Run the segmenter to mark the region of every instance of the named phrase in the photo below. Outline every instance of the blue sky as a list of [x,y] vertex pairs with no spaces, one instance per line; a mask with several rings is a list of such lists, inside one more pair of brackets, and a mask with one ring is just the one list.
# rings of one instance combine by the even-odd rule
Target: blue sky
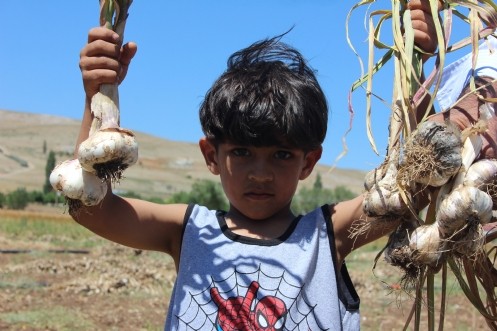
[[[293,30],[282,39],[301,51],[314,69],[327,96],[330,108],[329,132],[325,143],[322,164],[333,165],[343,149],[341,140],[349,125],[348,93],[351,83],[360,76],[359,62],[347,44],[345,31],[346,15],[355,2],[332,0],[251,0],[179,1],[135,0],[131,7],[125,34],[125,41],[134,40],[139,48],[125,82],[120,86],[121,126],[175,141],[197,142],[202,135],[198,119],[198,107],[206,91],[226,67],[226,60],[230,54],[258,40],[280,34],[293,26]],[[79,119],[82,115],[84,96],[78,64],[80,51],[86,42],[89,29],[98,24],[98,1],[0,1],[0,109],[56,115]],[[379,164],[383,157],[374,154],[368,143],[365,129],[364,94],[361,90],[353,95],[355,113],[352,132],[347,136],[348,154],[336,163],[338,167],[368,170]],[[387,138],[388,108],[378,104],[373,111],[373,130],[380,153],[384,152]],[[367,55],[365,50],[366,32],[364,26],[364,11],[355,13],[351,22],[352,40],[365,60]],[[392,88],[391,72],[387,70],[376,83],[376,92],[389,101]],[[384,0],[384,8],[389,8],[390,2]]]

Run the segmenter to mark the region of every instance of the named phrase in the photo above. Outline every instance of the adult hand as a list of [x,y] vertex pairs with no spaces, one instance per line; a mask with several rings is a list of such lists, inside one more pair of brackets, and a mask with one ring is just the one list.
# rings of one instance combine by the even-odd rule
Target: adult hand
[[[483,105],[484,101],[479,98],[475,93],[472,93],[468,85],[461,93],[460,101],[447,111],[432,116],[431,120],[442,122],[449,120],[454,123],[462,130],[470,127],[477,123],[480,118],[479,108]],[[487,128],[485,132],[481,134],[483,141],[482,151],[477,159],[490,158],[497,158],[497,118],[494,113],[487,123]],[[481,97],[488,99],[493,97],[494,101],[497,97],[497,82],[493,79],[489,77],[481,77],[476,79],[476,86]],[[497,111],[497,102],[492,102],[489,106]],[[477,87],[483,87],[480,89]]]
[[[410,0],[407,6],[411,13],[411,21],[414,32],[414,36],[415,44],[429,55],[434,53],[436,50],[438,45],[435,25],[433,16],[430,5],[429,0]],[[438,0],[438,10],[442,10],[442,2]],[[438,15],[437,11],[436,15]]]
[[88,42],[80,53],[80,58],[79,65],[82,73],[83,83],[86,95],[90,98],[98,92],[101,84],[108,84],[121,83],[125,78],[130,63],[137,51],[137,45],[131,42],[121,46],[119,42],[119,35],[110,29],[103,27],[98,27],[90,30],[88,37]]

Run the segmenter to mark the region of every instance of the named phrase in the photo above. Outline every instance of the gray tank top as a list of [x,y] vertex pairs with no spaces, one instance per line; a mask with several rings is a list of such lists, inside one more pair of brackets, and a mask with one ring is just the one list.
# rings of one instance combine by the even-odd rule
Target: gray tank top
[[165,330],[329,330],[360,330],[359,299],[344,264],[339,272],[335,269],[336,259],[333,233],[328,206],[321,207],[304,216],[296,218],[285,234],[276,239],[262,240],[237,235],[228,229],[223,212],[210,210],[199,205],[190,205],[186,214],[178,274],[171,298]]

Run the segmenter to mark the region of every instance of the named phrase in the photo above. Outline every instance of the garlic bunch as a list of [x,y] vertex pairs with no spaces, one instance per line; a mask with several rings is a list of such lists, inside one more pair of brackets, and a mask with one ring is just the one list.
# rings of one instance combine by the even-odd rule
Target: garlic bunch
[[[88,138],[80,144],[77,152],[78,158],[64,162],[55,167],[50,176],[50,182],[55,189],[61,192],[68,199],[71,212],[82,205],[94,206],[101,202],[107,193],[109,182],[119,180],[124,170],[135,163],[138,158],[138,146],[135,140],[134,134],[130,131],[119,127],[120,118],[119,108],[118,88],[117,84],[101,84],[99,91],[92,98],[90,106],[93,118]],[[101,25],[113,30],[119,35],[122,41],[126,21],[132,0],[100,0],[100,21]]]

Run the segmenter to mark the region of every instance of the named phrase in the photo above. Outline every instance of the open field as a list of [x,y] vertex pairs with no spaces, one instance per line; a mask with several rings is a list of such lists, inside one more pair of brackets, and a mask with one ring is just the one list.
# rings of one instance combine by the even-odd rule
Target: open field
[[[175,277],[175,269],[171,259],[166,255],[153,252],[141,252],[104,241],[73,222],[65,211],[65,207],[30,206],[24,211],[0,210],[0,330],[162,330],[170,294]],[[6,193],[21,187],[31,190],[41,190],[45,179],[45,166],[49,149],[56,152],[58,161],[70,158],[78,129],[79,121],[47,115],[40,115],[0,110],[0,192]],[[196,179],[213,178],[206,169],[196,144],[169,141],[138,132],[137,139],[140,145],[140,159],[138,164],[125,172],[125,179],[116,189],[135,192],[143,196],[164,198],[180,190],[188,190]],[[380,261],[373,274],[371,269],[375,257],[386,241],[382,241],[365,247],[355,252],[347,260],[348,268],[361,300],[362,330],[402,330],[413,302],[399,287],[400,272]],[[487,330],[483,319],[467,300],[456,281],[452,279],[448,288],[448,299],[445,326],[445,330]],[[364,175],[362,171],[334,168],[318,164],[317,170],[303,185],[314,184],[316,174],[321,173],[324,188],[331,188],[342,185],[357,193],[361,192]]]
[[[26,211],[16,211],[0,210],[0,310],[0,330],[162,330],[170,293],[175,277],[174,265],[169,257],[161,253],[137,251],[102,240],[70,220],[62,207],[47,209],[31,207]],[[412,304],[407,295],[400,293],[398,283],[400,272],[381,261],[372,274],[373,259],[385,242],[378,242],[354,252],[347,261],[349,271],[361,298],[362,330],[402,330]],[[448,290],[448,308],[445,321],[445,330],[487,330],[484,321],[469,303],[459,288],[456,281],[451,280]]]

